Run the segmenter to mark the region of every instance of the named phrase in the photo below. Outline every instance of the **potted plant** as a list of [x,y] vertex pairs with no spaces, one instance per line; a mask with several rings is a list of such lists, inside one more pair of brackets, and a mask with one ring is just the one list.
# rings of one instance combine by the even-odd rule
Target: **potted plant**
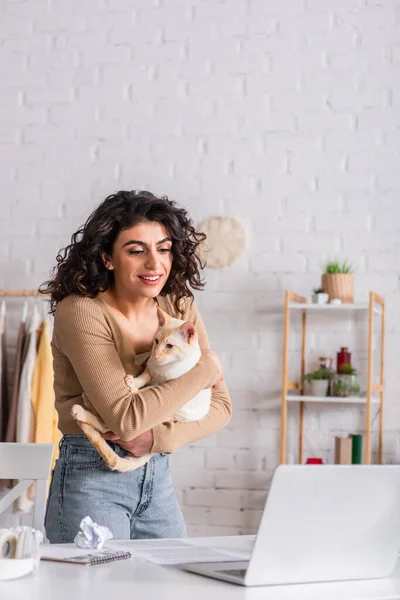
[[329,299],[329,295],[326,293],[324,289],[320,287],[321,288],[317,288],[313,289],[312,302],[315,304],[325,304],[327,303]]
[[329,294],[329,302],[333,299],[340,299],[342,303],[354,303],[354,269],[346,260],[341,263],[337,261],[330,261],[325,265],[323,274],[322,275],[321,286]]
[[333,375],[331,383],[331,392],[334,397],[343,397],[360,396],[361,386],[359,377],[356,369],[349,364],[344,364],[339,368],[339,372]]
[[312,396],[324,397],[327,395],[329,384],[329,380],[332,374],[330,370],[320,369],[313,372],[309,373],[304,376],[304,380],[310,383]]

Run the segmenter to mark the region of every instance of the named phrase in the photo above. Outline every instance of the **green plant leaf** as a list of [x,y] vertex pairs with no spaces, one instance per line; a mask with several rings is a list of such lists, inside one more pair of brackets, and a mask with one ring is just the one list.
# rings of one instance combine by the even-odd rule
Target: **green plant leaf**
[[342,263],[336,260],[328,261],[324,268],[324,273],[329,274],[352,274],[355,270],[355,266],[351,265],[346,258]]
[[347,364],[343,364],[339,367],[338,371],[340,374],[351,375],[356,374],[357,372],[355,368],[350,365],[352,364],[345,363]]
[[328,379],[332,376],[332,372],[328,370],[325,370],[321,369],[310,373],[306,374],[303,379],[309,382],[313,380],[319,380]]

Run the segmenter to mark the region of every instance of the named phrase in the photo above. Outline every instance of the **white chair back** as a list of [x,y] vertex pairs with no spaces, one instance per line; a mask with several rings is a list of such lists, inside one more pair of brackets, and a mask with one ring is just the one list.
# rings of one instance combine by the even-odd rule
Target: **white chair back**
[[6,510],[32,483],[36,482],[36,486],[33,510],[32,526],[40,531],[44,532],[44,520],[46,500],[46,486],[50,471],[54,446],[53,444],[31,443],[0,443],[0,479],[5,479],[20,480],[15,487],[8,491],[0,501],[0,514]]

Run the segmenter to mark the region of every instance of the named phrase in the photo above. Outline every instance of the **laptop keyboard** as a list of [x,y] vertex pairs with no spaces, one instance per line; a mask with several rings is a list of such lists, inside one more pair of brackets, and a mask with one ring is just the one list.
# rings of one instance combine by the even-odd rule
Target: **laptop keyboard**
[[218,570],[215,572],[227,575],[239,577],[244,579],[245,576],[247,571],[246,569],[231,569],[227,570]]

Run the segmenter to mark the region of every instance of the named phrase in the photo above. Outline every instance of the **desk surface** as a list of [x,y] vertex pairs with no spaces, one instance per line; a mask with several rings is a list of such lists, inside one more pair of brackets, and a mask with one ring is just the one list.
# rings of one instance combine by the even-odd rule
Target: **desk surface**
[[[23,578],[0,583],[0,600],[77,600],[81,598],[97,600],[110,600],[110,598],[132,598],[136,600],[151,600],[159,598],[163,600],[233,600],[292,600],[296,599],[313,600],[366,600],[400,599],[400,562],[397,567],[394,575],[391,579],[284,586],[272,586],[253,588],[246,588],[184,572],[175,567],[161,566],[136,559],[130,559],[91,567],[53,562],[41,561],[40,570],[36,576],[29,575]],[[195,545],[234,550],[248,549],[252,542],[252,535],[214,538],[191,538],[187,540]],[[123,541],[124,547],[136,543]]]

